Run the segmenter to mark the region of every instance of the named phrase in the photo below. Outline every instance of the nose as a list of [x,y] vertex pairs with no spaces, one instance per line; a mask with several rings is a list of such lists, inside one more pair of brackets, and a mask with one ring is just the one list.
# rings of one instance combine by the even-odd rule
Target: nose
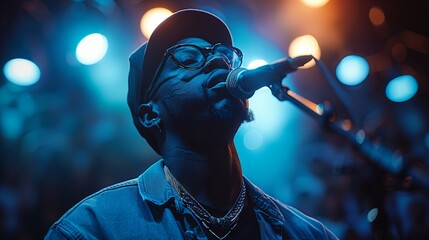
[[230,70],[231,68],[230,64],[229,64],[225,58],[219,55],[213,55],[213,57],[207,60],[207,61],[204,66],[204,70],[203,70],[206,74],[214,70],[215,69],[223,69]]

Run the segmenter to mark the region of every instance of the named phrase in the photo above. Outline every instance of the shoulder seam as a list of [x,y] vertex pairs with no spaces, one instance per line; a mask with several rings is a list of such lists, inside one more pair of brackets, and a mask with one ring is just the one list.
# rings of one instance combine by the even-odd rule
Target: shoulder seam
[[105,187],[91,194],[83,199],[77,203],[66,212],[57,222],[57,223],[61,222],[61,221],[78,207],[84,202],[89,199],[108,191],[129,187],[136,186],[138,185],[138,182],[136,178],[133,179],[114,184],[110,186]]

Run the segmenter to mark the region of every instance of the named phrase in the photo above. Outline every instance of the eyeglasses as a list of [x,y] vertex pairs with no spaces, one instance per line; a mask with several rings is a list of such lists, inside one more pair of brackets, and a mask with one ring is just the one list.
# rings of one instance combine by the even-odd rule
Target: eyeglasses
[[156,83],[160,73],[165,64],[167,57],[171,57],[171,58],[178,66],[187,70],[196,70],[201,68],[206,64],[207,58],[210,54],[219,54],[228,64],[230,69],[240,68],[242,61],[243,55],[240,49],[230,46],[218,43],[210,47],[202,47],[192,44],[179,44],[171,47],[167,49],[163,57],[162,62],[159,66],[150,84],[146,94],[146,99],[151,99],[152,94],[158,90],[158,88],[165,82]]
[[196,70],[204,66],[208,56],[212,53],[219,54],[226,60],[230,68],[233,69],[237,68],[241,66],[242,58],[243,56],[241,51],[237,48],[230,46],[218,43],[211,47],[202,47],[192,44],[181,44],[173,46],[166,50],[166,54],[170,55],[172,59],[178,66],[188,70]]

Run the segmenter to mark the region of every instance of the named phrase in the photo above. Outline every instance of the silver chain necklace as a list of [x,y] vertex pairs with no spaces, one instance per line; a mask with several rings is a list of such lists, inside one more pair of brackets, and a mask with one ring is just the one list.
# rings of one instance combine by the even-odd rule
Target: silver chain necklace
[[[227,237],[237,225],[240,216],[243,210],[245,204],[246,192],[246,187],[243,181],[242,187],[237,199],[232,207],[225,216],[218,218],[211,215],[178,181],[171,173],[166,165],[164,167],[164,172],[167,180],[170,184],[177,192],[184,203],[191,211],[202,223],[203,226],[212,234],[217,238],[221,240]],[[224,235],[220,236],[213,231],[213,227],[214,228],[228,229]]]

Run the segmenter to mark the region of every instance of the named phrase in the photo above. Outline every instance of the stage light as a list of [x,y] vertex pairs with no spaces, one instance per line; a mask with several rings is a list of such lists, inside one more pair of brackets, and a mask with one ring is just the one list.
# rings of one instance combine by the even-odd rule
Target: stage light
[[254,60],[249,63],[247,67],[248,70],[253,69],[266,65],[267,63],[266,61],[261,59],[256,59],[258,60]]
[[[298,56],[305,55],[311,55],[315,57],[316,59],[320,59],[321,55],[321,51],[318,43],[315,37],[311,35],[304,35],[294,39],[291,43],[289,47],[289,56],[293,58]],[[315,61],[311,59],[311,61],[307,63],[302,67],[300,68],[304,69],[309,68],[315,65]]]
[[39,67],[33,62],[26,59],[17,58],[10,60],[4,65],[3,72],[7,80],[17,85],[23,86],[27,86],[32,85],[39,81],[41,73]]
[[387,98],[392,101],[395,102],[403,102],[408,100],[412,98],[416,93],[418,89],[418,84],[416,80],[413,76],[409,75],[403,75],[391,80],[387,85],[385,90]]
[[369,65],[365,59],[359,56],[355,55],[349,55],[342,59],[338,65],[336,69],[336,75],[340,82],[346,85],[353,86],[359,84],[365,80],[369,73]]
[[157,26],[163,21],[171,15],[172,15],[172,13],[169,9],[158,7],[160,8],[155,8],[151,9],[145,13],[141,19],[140,24],[140,28],[143,35],[148,39]]
[[324,6],[327,2],[328,4],[329,0],[301,0],[304,4],[310,7],[314,8],[318,8]]
[[385,16],[383,10],[378,7],[372,7],[369,12],[369,18],[372,24],[376,26],[379,26],[383,24],[385,20]]
[[105,55],[107,51],[108,47],[108,42],[105,36],[101,34],[97,33],[93,33],[83,38],[79,43],[76,49],[76,57],[79,62],[85,65],[89,65],[94,64],[100,61]]

